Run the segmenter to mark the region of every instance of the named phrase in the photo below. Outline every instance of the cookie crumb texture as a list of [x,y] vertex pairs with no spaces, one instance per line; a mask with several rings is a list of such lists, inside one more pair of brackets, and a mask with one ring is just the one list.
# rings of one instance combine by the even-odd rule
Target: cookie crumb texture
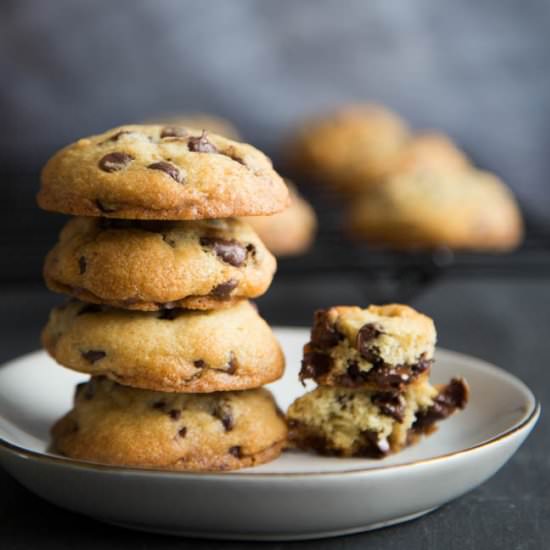
[[63,229],[58,243],[47,256],[44,268],[44,279],[51,290],[74,296],[87,302],[105,304],[127,309],[146,310],[180,307],[195,309],[210,309],[231,306],[241,298],[254,298],[264,293],[270,285],[276,269],[276,260],[249,225],[238,219],[188,221],[136,221],[78,217],[70,220]]
[[232,308],[207,311],[195,311],[175,309],[153,312],[134,312],[72,301],[51,311],[49,321],[42,334],[42,343],[50,355],[61,364],[74,370],[94,375],[103,375],[123,385],[166,392],[209,392],[255,388],[280,378],[284,371],[284,357],[280,346],[267,323],[260,317],[252,304],[243,300]]
[[369,388],[396,392],[429,372],[432,364],[436,339],[436,331],[432,320],[408,306],[397,304],[381,306],[371,306],[365,309],[354,306],[338,306],[316,312],[310,341],[305,347],[300,378],[304,380],[312,378],[320,385]]
[[285,445],[287,433],[286,425],[270,393],[264,389],[196,395],[188,394],[168,394],[124,387],[99,376],[78,386],[73,409],[55,424],[52,431],[54,449],[71,458],[110,465],[185,471],[224,471],[257,465],[275,459]]
[[381,458],[417,441],[421,435],[432,433],[436,428],[436,423],[450,416],[457,410],[465,408],[468,397],[468,387],[463,379],[454,379],[447,385],[437,388],[431,385],[426,376],[409,386],[403,393],[382,392],[369,390],[321,386],[299,398],[289,407],[288,416],[291,443],[298,448],[332,456]]
[[282,210],[289,204],[288,191],[281,177],[274,171],[270,160],[254,147],[194,128],[156,125],[129,125],[112,129],[102,134],[81,139],[58,152],[49,160],[42,172],[42,185],[37,198],[39,206],[47,210],[75,215],[135,219],[177,219],[187,220],[273,214]]

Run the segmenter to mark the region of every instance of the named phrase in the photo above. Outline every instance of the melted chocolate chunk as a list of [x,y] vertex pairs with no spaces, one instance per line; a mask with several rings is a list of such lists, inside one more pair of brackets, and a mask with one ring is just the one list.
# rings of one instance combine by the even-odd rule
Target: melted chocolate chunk
[[212,416],[220,420],[224,427],[225,431],[231,431],[234,427],[234,420],[231,407],[228,402],[221,402],[217,404],[212,412]]
[[457,378],[453,378],[450,383],[443,388],[434,400],[433,405],[424,411],[417,413],[415,422],[412,429],[419,433],[431,431],[435,423],[448,417],[454,413],[457,408],[463,409],[466,405],[468,400],[468,388],[464,380]]
[[246,260],[247,254],[246,248],[235,240],[228,240],[219,238],[207,237],[201,237],[200,242],[201,246],[211,248],[218,257],[225,262],[235,267],[240,267],[244,262]]
[[398,422],[403,422],[405,409],[405,404],[400,394],[391,392],[376,393],[372,397],[372,402],[379,408],[381,413],[394,419]]
[[80,275],[84,274],[86,271],[87,265],[86,258],[83,256],[81,256],[78,261]]
[[233,456],[239,459],[243,458],[243,456],[241,446],[234,446],[230,447],[228,452]]
[[385,456],[389,453],[390,449],[389,442],[385,439],[380,439],[378,433],[370,430],[364,430],[361,434],[364,439],[365,444],[358,449],[356,456],[361,456],[375,458],[381,458]]
[[187,429],[186,427],[182,427],[178,432],[178,435],[182,438],[184,438],[185,437],[187,433]]
[[149,169],[161,171],[168,175],[174,180],[179,183],[183,182],[184,178],[183,174],[178,167],[168,162],[163,161],[159,161],[151,164],[146,167]]
[[414,375],[418,376],[420,374],[430,369],[434,359],[427,359],[426,354],[422,354],[418,362],[410,366],[411,369]]
[[306,379],[310,378],[315,379],[327,373],[332,368],[332,359],[329,355],[315,351],[307,344],[304,349],[304,353],[299,377],[302,382]]
[[344,337],[330,320],[327,310],[317,310],[314,315],[314,322],[311,333],[311,343],[314,347],[321,348],[331,348],[337,345]]
[[363,357],[372,363],[371,359],[378,356],[373,347],[369,346],[370,341],[371,342],[383,333],[379,327],[373,323],[367,323],[360,328],[357,334],[356,341],[356,348],[361,355]]
[[168,413],[171,419],[175,421],[180,419],[181,415],[181,410],[176,409],[172,409]]
[[209,142],[207,138],[207,133],[204,129],[200,137],[190,137],[188,141],[188,147],[189,151],[193,152],[206,153],[218,153],[217,148],[213,144]]
[[423,356],[416,364],[410,365],[405,365],[391,366],[384,363],[378,358],[373,367],[367,371],[360,370],[357,362],[353,361],[348,361],[348,367],[345,374],[338,377],[338,384],[347,387],[357,387],[365,385],[375,386],[382,391],[393,391],[401,389],[403,385],[409,384],[429,368],[432,364],[432,360],[427,359]]
[[197,360],[196,359],[193,363],[196,368],[204,368],[206,365],[205,361],[201,359]]
[[81,356],[87,361],[92,364],[102,359],[106,356],[106,352],[105,352],[101,350],[89,350],[85,352],[81,352]]
[[99,168],[104,171],[109,173],[119,171],[127,167],[135,158],[129,154],[122,152],[114,152],[108,154],[101,158],[98,164]]
[[410,367],[404,366],[393,367],[386,365],[376,366],[364,374],[366,382],[381,388],[388,389],[399,389],[404,385],[410,383],[412,379],[412,373]]
[[229,279],[229,280],[216,286],[211,290],[210,295],[215,298],[222,300],[229,299],[232,292],[238,285],[238,281],[234,279]]
[[78,311],[77,316],[94,313],[98,313],[103,311],[103,307],[97,304],[86,304]]
[[188,133],[186,129],[182,127],[173,126],[169,126],[163,128],[160,134],[160,138],[180,138],[187,137]]

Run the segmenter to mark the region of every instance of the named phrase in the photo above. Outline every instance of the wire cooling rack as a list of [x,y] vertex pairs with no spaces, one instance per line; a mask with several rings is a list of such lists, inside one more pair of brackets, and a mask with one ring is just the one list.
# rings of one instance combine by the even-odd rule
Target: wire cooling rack
[[315,244],[307,254],[298,257],[280,258],[277,277],[310,280],[317,278],[343,276],[361,281],[370,288],[373,294],[385,299],[405,300],[410,299],[436,281],[449,277],[466,279],[495,278],[550,278],[550,231],[528,223],[525,238],[521,246],[512,252],[502,253],[457,252],[446,249],[399,251],[373,246],[352,239],[347,236],[342,220],[346,209],[341,199],[327,194],[313,193],[309,189],[308,198],[313,204],[318,216],[319,226]]

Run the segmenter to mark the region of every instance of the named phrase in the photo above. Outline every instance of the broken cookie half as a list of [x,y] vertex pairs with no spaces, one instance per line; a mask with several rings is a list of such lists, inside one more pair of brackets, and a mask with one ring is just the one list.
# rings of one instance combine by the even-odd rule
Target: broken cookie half
[[469,390],[466,381],[456,377],[446,385],[433,386],[429,380],[434,354],[436,332],[432,319],[400,303],[366,308],[339,306],[316,312],[310,342],[305,345],[300,380],[314,379],[320,386],[299,398],[291,405],[287,414],[291,440],[296,447],[327,455],[381,458],[417,441],[419,436],[433,432],[437,423],[466,406]]

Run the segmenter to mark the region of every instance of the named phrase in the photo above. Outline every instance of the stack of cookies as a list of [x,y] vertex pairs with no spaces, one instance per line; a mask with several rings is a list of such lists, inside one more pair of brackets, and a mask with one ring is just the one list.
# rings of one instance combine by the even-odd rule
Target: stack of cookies
[[465,406],[468,398],[468,388],[464,379],[456,378],[446,385],[433,386],[429,380],[434,354],[436,331],[432,320],[407,306],[393,304],[382,306],[371,306],[366,309],[339,306],[316,312],[310,342],[306,344],[300,377],[302,381],[313,378],[320,386],[296,400],[288,411],[291,441],[299,448],[329,455],[381,458],[414,442],[422,435],[433,432],[438,422]]
[[278,456],[286,442],[286,425],[270,393],[260,387],[281,377],[285,358],[270,328],[248,300],[264,293],[271,283],[277,263],[252,228],[238,217],[276,214],[288,205],[288,190],[267,157],[253,147],[195,129],[180,126],[136,125],[117,128],[100,135],[82,139],[58,152],[44,167],[38,202],[43,209],[74,215],[62,230],[59,241],[46,259],[44,274],[49,289],[72,296],[70,302],[53,310],[43,333],[43,343],[50,355],[64,367],[92,375],[89,381],[77,386],[73,409],[52,427],[54,449],[70,457],[108,464],[181,470],[228,470],[265,462]]

